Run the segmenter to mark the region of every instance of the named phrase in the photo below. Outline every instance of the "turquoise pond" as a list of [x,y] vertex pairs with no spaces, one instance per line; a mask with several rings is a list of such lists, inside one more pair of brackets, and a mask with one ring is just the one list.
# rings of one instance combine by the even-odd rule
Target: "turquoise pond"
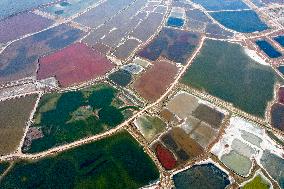
[[282,54],[273,47],[270,43],[265,40],[259,40],[257,41],[256,42],[257,46],[263,51],[271,58],[278,58],[282,56]]
[[284,47],[284,35],[282,36],[278,36],[274,38],[273,39],[283,47]]
[[203,189],[217,189],[226,188],[226,186],[230,184],[230,182],[227,174],[211,163],[207,163],[209,164],[195,165],[188,169],[178,173],[175,175],[173,177],[174,182],[176,189],[186,189],[191,188],[196,189],[194,188]]
[[211,12],[210,15],[221,24],[227,28],[238,32],[245,33],[250,33],[259,31],[263,31],[269,28],[268,27],[264,22],[263,23],[257,14],[254,11],[250,10],[244,10],[242,11],[231,11],[215,12]]
[[167,26],[176,27],[182,27],[184,24],[184,20],[180,18],[173,17],[169,17],[167,22]]
[[229,0],[231,1],[225,0],[191,0],[195,3],[197,3],[201,5],[206,9],[211,11],[226,10],[234,10],[243,9],[247,9],[249,8],[245,3],[240,0]]

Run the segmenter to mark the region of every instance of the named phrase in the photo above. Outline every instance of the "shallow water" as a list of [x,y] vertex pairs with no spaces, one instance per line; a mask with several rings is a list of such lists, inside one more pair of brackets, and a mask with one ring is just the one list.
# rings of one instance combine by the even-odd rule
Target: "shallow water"
[[258,146],[256,147],[260,147],[260,145],[262,141],[262,139],[255,135],[249,132],[242,130],[241,133],[242,131],[241,137],[248,142],[252,144]]
[[249,158],[246,157],[241,155],[235,151],[233,150],[228,154],[226,154],[221,157],[221,161],[229,168],[238,174],[244,176],[248,175],[250,170],[252,166],[252,163]]

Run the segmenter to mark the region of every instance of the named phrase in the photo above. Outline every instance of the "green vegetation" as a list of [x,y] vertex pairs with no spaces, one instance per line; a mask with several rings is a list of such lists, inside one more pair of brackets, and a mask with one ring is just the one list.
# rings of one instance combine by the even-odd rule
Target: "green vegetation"
[[122,132],[105,139],[73,149],[67,151],[60,154],[42,159],[30,161],[22,160],[16,162],[14,166],[0,182],[0,188],[46,188],[59,189],[82,188],[86,189],[91,188],[112,189],[137,188],[141,187],[159,178],[159,173],[153,162],[134,138],[126,132]]
[[0,162],[0,177],[2,175],[9,166],[10,165],[9,162]]
[[247,183],[241,188],[244,189],[268,189],[270,188],[270,184],[266,181],[259,175],[257,175],[254,179]]
[[274,72],[270,67],[259,64],[248,57],[240,45],[221,41],[207,40],[205,43],[201,52],[182,78],[182,83],[189,85],[200,90],[205,91],[212,95],[232,103],[235,106],[247,112],[256,116],[263,117],[267,104],[273,97],[274,85],[278,78]]
[[105,84],[100,84],[95,86],[77,91],[66,92],[61,94],[55,93],[45,94],[40,101],[35,117],[34,127],[40,127],[43,133],[44,137],[32,141],[32,145],[23,147],[23,152],[33,153],[43,151],[55,146],[74,141],[82,138],[100,133],[114,127],[122,122],[130,115],[123,113],[127,110],[122,108],[124,104],[117,96],[119,92],[110,86]]

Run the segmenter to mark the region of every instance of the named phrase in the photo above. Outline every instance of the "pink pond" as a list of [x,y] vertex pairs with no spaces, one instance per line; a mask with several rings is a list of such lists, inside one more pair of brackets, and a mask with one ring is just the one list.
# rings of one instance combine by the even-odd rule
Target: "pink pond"
[[84,82],[104,75],[111,70],[115,66],[105,56],[82,43],[75,43],[66,48],[47,56],[40,58],[39,62],[38,79],[43,79],[54,76],[59,82],[62,87],[70,86]]

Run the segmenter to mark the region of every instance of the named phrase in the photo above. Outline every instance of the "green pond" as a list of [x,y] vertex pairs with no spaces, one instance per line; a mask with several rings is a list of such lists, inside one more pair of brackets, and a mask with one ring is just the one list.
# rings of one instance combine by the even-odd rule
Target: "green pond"
[[119,70],[109,75],[109,79],[115,83],[116,84],[120,86],[125,87],[130,83],[132,79],[132,75],[128,71],[124,70]]
[[268,102],[273,98],[274,85],[278,79],[278,77],[274,71],[270,67],[259,64],[246,55],[245,51],[240,45],[232,43],[212,40],[206,40],[200,53],[186,72],[182,79],[182,83],[184,84],[208,93],[232,104],[236,107],[246,112],[259,117],[264,117],[265,110]]
[[0,175],[4,173],[7,168],[9,167],[9,163],[7,162],[0,162]]
[[0,188],[20,188],[24,189],[37,188],[67,189],[74,188],[83,188],[85,189],[92,188],[109,189],[123,189],[127,188],[132,189],[141,187],[159,179],[159,173],[154,163],[146,153],[144,153],[143,149],[131,135],[124,131],[105,139],[78,147],[58,154],[54,156],[47,157],[37,160],[18,160],[13,167],[0,182]]
[[250,182],[246,183],[242,188],[243,189],[268,189],[270,188],[270,184],[260,175],[257,175],[257,176],[253,178]]

